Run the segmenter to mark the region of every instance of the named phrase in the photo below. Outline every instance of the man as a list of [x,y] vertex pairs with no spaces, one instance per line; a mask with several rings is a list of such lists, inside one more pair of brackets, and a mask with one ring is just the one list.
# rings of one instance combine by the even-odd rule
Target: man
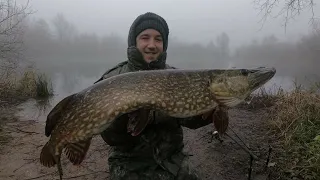
[[[127,132],[127,127],[129,118],[134,118],[138,119],[141,114],[135,112],[130,114],[121,116],[110,128],[104,131],[101,135],[105,142],[109,144],[111,148],[108,160],[110,172],[110,178],[113,180],[152,180],[165,180],[182,179],[187,180],[200,179],[196,173],[192,172],[188,166],[188,156],[183,153],[183,132],[181,126],[196,129],[212,123],[212,118],[218,116],[211,112],[206,115],[183,119],[173,118],[153,111],[148,115],[152,122],[137,136],[133,136]],[[127,72],[144,70],[167,69],[174,68],[166,64],[169,29],[166,22],[162,17],[150,12],[138,16],[131,26],[128,37],[127,61],[122,62],[113,68],[107,71],[97,82],[103,79],[119,74]]]

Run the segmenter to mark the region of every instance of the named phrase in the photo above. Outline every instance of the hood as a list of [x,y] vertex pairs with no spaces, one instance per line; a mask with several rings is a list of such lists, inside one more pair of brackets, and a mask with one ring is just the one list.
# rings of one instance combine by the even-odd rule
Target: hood
[[127,49],[128,65],[129,67],[134,69],[137,70],[144,70],[161,69],[165,69],[166,65],[166,61],[167,53],[165,52],[161,53],[157,60],[152,62],[148,63],[144,60],[142,55],[140,51],[134,46],[132,46]]

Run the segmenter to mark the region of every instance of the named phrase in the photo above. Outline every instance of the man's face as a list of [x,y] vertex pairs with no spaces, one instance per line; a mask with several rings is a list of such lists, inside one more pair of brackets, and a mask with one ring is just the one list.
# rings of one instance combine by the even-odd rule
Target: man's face
[[142,54],[145,61],[148,63],[152,61],[155,61],[158,57],[163,51],[163,42],[161,34],[157,31],[153,29],[146,29],[139,34],[136,39],[136,45],[139,50]]

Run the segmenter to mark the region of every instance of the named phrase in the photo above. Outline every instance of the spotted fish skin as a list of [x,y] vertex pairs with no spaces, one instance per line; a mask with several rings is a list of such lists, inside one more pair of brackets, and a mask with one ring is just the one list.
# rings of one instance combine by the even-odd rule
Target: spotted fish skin
[[217,106],[233,107],[243,101],[250,93],[264,84],[272,78],[276,72],[274,68],[257,68],[255,69],[216,69],[186,70],[176,69],[132,72],[126,73],[111,77],[67,97],[58,103],[48,115],[46,125],[46,136],[50,136],[49,140],[42,150],[40,156],[40,162],[45,166],[50,167],[57,164],[61,180],[63,175],[60,161],[60,157],[63,149],[66,148],[66,153],[70,161],[74,164],[80,164],[84,158],[89,147],[92,137],[99,134],[109,127],[116,118],[124,114],[143,108],[158,110],[170,116],[183,118],[198,115],[212,110]]

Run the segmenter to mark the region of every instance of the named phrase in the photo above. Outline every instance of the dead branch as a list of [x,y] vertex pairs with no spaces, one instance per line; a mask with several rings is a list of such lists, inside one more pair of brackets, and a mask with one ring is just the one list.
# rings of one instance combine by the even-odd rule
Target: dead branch
[[63,179],[73,179],[85,176],[99,173],[110,173],[107,171],[98,171],[94,172],[81,175],[71,177],[67,177]]
[[250,155],[250,157],[254,159],[254,160],[258,160],[261,158],[259,158],[255,155],[253,153],[249,148],[248,149],[246,145],[245,147],[242,145],[231,136],[227,133],[226,134],[227,136],[237,144],[246,152]]
[[260,11],[261,14],[262,12],[262,17],[260,22],[262,22],[262,26],[266,21],[268,17],[272,17],[272,15],[273,10],[274,12],[276,8],[280,8],[278,12],[275,16],[273,16],[275,18],[282,16],[284,17],[284,25],[286,31],[287,25],[291,19],[293,19],[298,16],[303,12],[301,11],[310,10],[311,12],[311,16],[310,20],[311,26],[317,18],[315,16],[314,9],[315,5],[314,0],[282,0],[284,1],[278,0],[254,0],[254,3]]
[[9,69],[9,72],[18,67],[19,61],[23,59],[23,52],[24,48],[23,43],[23,34],[24,32],[23,23],[27,16],[33,13],[32,11],[28,11],[29,1],[24,5],[18,6],[15,0],[0,0],[0,68],[5,70]]
[[[66,179],[73,179],[81,177],[90,175],[100,173],[110,173],[107,171],[96,171],[94,172],[85,174],[76,176],[69,177],[63,178]],[[51,173],[50,173],[35,177],[26,179],[24,180],[32,180],[39,179],[43,177],[55,174],[55,172]]]
[[[18,127],[11,127],[12,129],[11,128],[11,132],[13,128],[15,130],[12,131],[17,130],[14,132],[19,132],[29,134],[40,134],[40,133],[32,131],[27,131],[17,128]],[[7,129],[10,131],[8,127]]]
[[19,170],[23,167],[32,163],[36,161],[38,159],[31,159],[26,161],[28,161],[28,162],[23,164],[19,167],[12,172],[15,172]]
[[39,179],[43,177],[44,177],[55,174],[57,172],[52,172],[54,173],[49,173],[39,176],[31,178],[25,179],[26,180],[32,180]]

